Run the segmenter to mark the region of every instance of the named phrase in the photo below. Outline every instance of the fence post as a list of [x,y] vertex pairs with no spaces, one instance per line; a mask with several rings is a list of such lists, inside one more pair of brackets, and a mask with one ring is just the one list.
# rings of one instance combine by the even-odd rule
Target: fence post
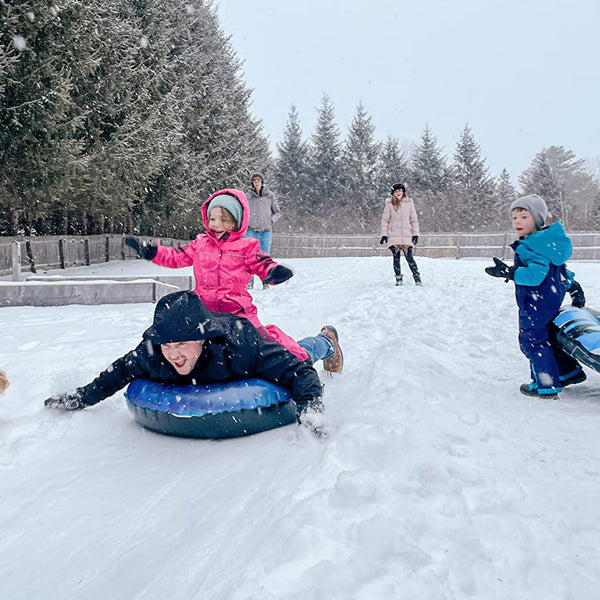
[[11,245],[12,276],[13,281],[17,282],[22,280],[21,273],[21,244],[17,241],[13,241]]
[[86,266],[90,266],[90,256],[89,239],[86,237],[84,240],[84,261]]
[[105,242],[105,262],[110,262],[110,238],[107,234]]
[[65,256],[66,256],[65,250],[66,250],[65,246],[66,240],[64,239],[60,239],[58,240],[59,250],[59,254],[60,268],[65,270],[66,266],[66,260]]
[[458,235],[456,253],[456,257],[454,258],[459,259],[461,256],[461,239],[462,235],[460,232]]

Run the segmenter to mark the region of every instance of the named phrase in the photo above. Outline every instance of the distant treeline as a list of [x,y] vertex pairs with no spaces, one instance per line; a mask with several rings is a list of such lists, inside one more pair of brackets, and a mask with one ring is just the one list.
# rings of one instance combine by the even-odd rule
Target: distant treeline
[[223,187],[248,187],[252,171],[261,171],[281,200],[284,216],[276,228],[287,232],[316,231],[358,232],[375,230],[391,183],[403,181],[416,201],[422,228],[428,231],[490,231],[506,229],[506,207],[519,192],[535,192],[547,199],[553,216],[564,220],[569,229],[585,230],[599,227],[600,185],[596,174],[570,151],[558,145],[542,149],[518,178],[519,188],[515,188],[507,170],[492,178],[471,129],[465,126],[451,160],[446,157],[427,125],[419,142],[402,144],[394,137],[378,141],[369,114],[360,103],[345,138],[336,126],[334,105],[324,94],[315,130],[307,140],[299,129],[297,112],[293,106],[275,157],[271,156],[261,122],[251,114],[251,91],[242,78],[240,62],[220,26],[213,3],[199,0],[63,0],[54,4],[43,0],[0,1],[0,235],[32,235],[116,233],[128,232],[188,239],[201,229],[200,203],[212,192]]
[[389,196],[392,182],[404,182],[416,203],[422,230],[432,232],[473,231],[505,231],[508,221],[507,207],[519,194],[537,193],[546,199],[553,219],[562,219],[570,230],[591,230],[600,227],[600,182],[596,173],[571,151],[559,146],[544,148],[534,158],[531,164],[518,178],[519,188],[515,187],[506,168],[496,177],[491,176],[471,129],[465,125],[451,160],[445,156],[430,128],[426,125],[419,142],[400,144],[398,139],[390,136],[382,142],[377,140],[371,118],[360,103],[344,141],[336,125],[333,105],[326,94],[319,109],[316,128],[310,139],[303,138],[296,109],[292,106],[274,170],[275,184],[282,197],[286,216],[281,223],[291,230],[298,229],[299,222],[306,231],[326,231],[334,221],[338,231],[377,231],[385,197]]

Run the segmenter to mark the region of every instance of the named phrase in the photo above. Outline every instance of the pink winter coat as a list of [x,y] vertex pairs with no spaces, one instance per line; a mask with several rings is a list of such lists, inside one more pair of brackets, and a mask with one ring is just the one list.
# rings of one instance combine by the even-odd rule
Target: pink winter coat
[[[301,360],[308,358],[306,351],[298,345],[295,340],[273,325],[263,326],[257,317],[257,309],[246,287],[255,274],[263,281],[268,272],[278,264],[267,254],[261,251],[259,241],[253,238],[244,238],[248,227],[249,213],[248,203],[244,193],[237,189],[224,189],[210,196],[202,206],[202,217],[206,231],[187,244],[176,248],[164,246],[157,239],[157,253],[152,262],[158,265],[173,268],[192,266],[195,279],[195,291],[211,311],[231,313],[245,317],[265,334],[265,330],[277,342],[289,350]],[[207,208],[213,198],[220,193],[226,193],[236,197],[242,206],[242,221],[240,229],[235,232],[226,232],[220,241],[208,227],[208,219]]]
[[403,197],[397,210],[391,202],[392,198],[387,198],[381,221],[381,236],[388,236],[388,246],[397,245],[413,246],[412,237],[419,235],[419,227],[417,213],[413,201],[407,197]]

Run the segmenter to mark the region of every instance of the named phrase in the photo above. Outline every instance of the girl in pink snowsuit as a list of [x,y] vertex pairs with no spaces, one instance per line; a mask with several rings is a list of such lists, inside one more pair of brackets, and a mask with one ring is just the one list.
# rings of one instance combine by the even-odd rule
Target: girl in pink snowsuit
[[[294,274],[288,269],[278,264],[267,254],[261,251],[258,240],[244,237],[248,228],[249,208],[245,194],[239,189],[224,189],[212,194],[202,205],[202,218],[206,231],[187,244],[176,248],[163,246],[158,238],[156,246],[141,246],[134,238],[126,238],[126,243],[135,249],[141,257],[152,260],[155,264],[171,268],[178,268],[192,266],[195,279],[195,291],[210,311],[231,313],[247,318],[267,338],[274,340],[289,350],[301,360],[308,359],[308,354],[296,341],[274,325],[263,326],[258,318],[257,309],[246,287],[255,274],[265,283],[274,285],[287,280]],[[223,216],[219,206],[230,213],[229,220]],[[231,223],[231,214],[236,221]]]

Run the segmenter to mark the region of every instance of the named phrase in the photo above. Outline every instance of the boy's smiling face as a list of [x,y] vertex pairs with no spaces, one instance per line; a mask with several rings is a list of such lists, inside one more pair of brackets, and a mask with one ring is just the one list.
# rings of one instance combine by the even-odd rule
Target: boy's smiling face
[[161,344],[161,350],[164,357],[173,367],[179,375],[189,375],[194,368],[202,352],[203,346],[203,342],[199,341],[187,341],[183,342],[174,342],[165,344]]
[[534,220],[530,212],[524,209],[516,208],[511,212],[512,225],[519,237],[525,237],[537,229],[535,225]]

